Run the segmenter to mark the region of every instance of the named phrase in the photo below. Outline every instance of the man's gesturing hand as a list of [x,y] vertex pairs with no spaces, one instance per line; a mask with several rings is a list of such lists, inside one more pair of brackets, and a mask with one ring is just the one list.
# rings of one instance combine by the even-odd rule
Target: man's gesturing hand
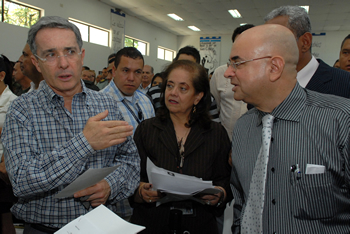
[[125,121],[100,121],[108,116],[108,110],[106,110],[93,117],[89,118],[83,130],[83,133],[85,137],[94,150],[99,150],[107,148],[111,146],[119,144],[125,141],[127,136],[131,136],[133,133],[133,127]]

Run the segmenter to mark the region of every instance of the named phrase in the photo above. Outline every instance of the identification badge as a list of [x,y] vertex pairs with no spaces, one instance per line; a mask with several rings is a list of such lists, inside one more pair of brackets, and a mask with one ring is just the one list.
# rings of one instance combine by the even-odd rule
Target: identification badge
[[170,210],[177,209],[182,211],[183,215],[194,216],[196,215],[195,211],[195,207],[194,209],[192,202],[176,202],[175,204],[174,202],[170,208]]

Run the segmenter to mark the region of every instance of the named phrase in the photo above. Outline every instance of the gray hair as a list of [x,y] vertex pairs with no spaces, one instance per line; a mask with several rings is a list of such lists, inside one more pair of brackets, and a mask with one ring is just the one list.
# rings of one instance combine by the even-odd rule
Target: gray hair
[[279,16],[288,16],[288,27],[293,32],[297,39],[301,36],[307,32],[311,32],[311,25],[309,17],[305,9],[299,6],[282,6],[280,7],[275,9],[270,12],[264,19],[265,23],[266,22],[270,20]]
[[28,33],[28,37],[27,42],[28,43],[33,54],[36,54],[37,48],[37,46],[35,42],[35,38],[38,31],[44,28],[54,28],[69,29],[73,31],[76,37],[77,43],[81,51],[83,43],[80,32],[77,26],[72,23],[71,24],[68,20],[58,16],[46,16],[41,18],[40,18],[38,22],[31,27]]

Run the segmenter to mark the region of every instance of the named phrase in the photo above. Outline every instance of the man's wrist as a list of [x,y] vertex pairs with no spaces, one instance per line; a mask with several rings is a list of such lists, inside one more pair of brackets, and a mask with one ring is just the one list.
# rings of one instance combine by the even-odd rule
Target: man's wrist
[[225,194],[224,190],[221,188],[217,188],[221,191],[219,192],[221,195],[219,198],[219,200],[216,206],[218,207],[222,204],[224,200]]

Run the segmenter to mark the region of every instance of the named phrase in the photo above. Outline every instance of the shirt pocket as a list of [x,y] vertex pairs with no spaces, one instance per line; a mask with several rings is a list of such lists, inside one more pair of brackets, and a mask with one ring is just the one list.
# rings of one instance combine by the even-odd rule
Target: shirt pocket
[[292,187],[291,205],[294,218],[310,220],[321,219],[333,218],[338,211],[337,209],[340,207],[340,201],[336,198],[336,194],[339,194],[339,188],[333,185],[332,180],[330,173],[326,173],[320,174],[313,174],[303,175],[297,183]]

